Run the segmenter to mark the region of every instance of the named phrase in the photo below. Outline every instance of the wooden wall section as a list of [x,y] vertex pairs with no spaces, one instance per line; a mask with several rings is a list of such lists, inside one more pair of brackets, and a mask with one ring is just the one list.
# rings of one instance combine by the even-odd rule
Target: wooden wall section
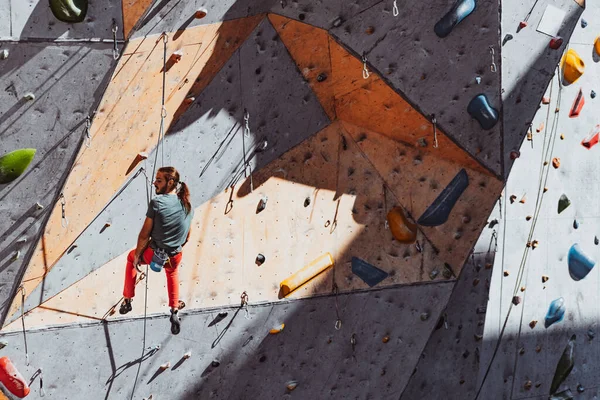
[[124,37],[127,39],[132,29],[138,21],[144,14],[148,8],[152,5],[152,0],[122,0],[123,24]]

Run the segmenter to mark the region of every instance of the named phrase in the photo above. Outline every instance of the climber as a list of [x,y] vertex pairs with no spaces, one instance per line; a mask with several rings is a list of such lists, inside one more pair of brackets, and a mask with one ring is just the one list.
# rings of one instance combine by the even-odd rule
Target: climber
[[[123,293],[124,299],[119,310],[121,314],[125,314],[132,310],[132,299],[135,293],[135,285],[138,265],[158,262],[160,269],[163,263],[167,279],[167,287],[169,299],[171,330],[173,334],[178,334],[180,330],[180,322],[177,311],[186,305],[179,299],[178,267],[182,258],[182,247],[189,241],[193,212],[190,202],[190,194],[187,185],[180,180],[179,172],[174,167],[163,167],[158,169],[154,183],[156,195],[150,202],[144,223],[137,240],[137,247],[128,254],[126,268],[124,289]],[[160,255],[166,253],[161,261]]]

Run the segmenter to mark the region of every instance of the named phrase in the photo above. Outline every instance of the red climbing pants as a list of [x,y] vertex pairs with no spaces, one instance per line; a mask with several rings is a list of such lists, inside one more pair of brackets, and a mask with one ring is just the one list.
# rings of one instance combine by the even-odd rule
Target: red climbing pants
[[[177,308],[179,304],[179,291],[178,268],[182,258],[182,254],[181,252],[176,255],[169,258],[169,259],[163,268],[167,278],[167,287],[169,299],[169,306],[173,308]],[[125,280],[123,296],[127,298],[133,298],[135,294],[135,284],[137,276],[137,271],[133,264],[135,256],[135,249],[128,253],[125,275]],[[142,255],[140,262],[143,264],[150,264],[153,256],[153,249],[147,248]]]

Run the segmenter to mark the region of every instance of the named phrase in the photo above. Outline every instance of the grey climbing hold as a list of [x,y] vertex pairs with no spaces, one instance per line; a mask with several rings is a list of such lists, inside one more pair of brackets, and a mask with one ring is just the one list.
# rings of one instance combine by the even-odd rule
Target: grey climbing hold
[[450,264],[446,263],[444,263],[442,274],[445,279],[450,279],[453,277],[457,278],[456,277],[456,275],[453,270]]
[[586,20],[582,18],[581,21],[581,26],[582,28],[586,28],[588,24]]
[[571,203],[566,194],[562,194],[558,202],[558,214],[562,213],[563,211],[571,205]]
[[35,100],[35,94],[31,92],[29,92],[25,94],[24,97],[25,100],[31,101]]
[[356,275],[371,287],[376,285],[388,277],[388,273],[372,265],[361,259],[356,257],[352,257],[351,264],[352,268],[352,272]]
[[462,21],[473,12],[476,6],[475,0],[457,0],[452,9],[441,18],[434,26],[434,31],[438,37],[443,38],[449,35],[454,28]]
[[577,388],[577,392],[579,393],[583,393],[585,390],[586,389],[582,386],[584,385],[578,384]]
[[600,241],[596,235],[594,238],[594,244],[597,245],[600,243]]
[[468,175],[464,169],[461,169],[449,184],[426,210],[417,222],[419,225],[432,227],[441,225],[446,222],[452,209],[464,191],[467,187],[469,183]]
[[590,96],[593,100],[596,96],[596,92],[593,90],[591,90],[590,95]]
[[333,27],[337,27],[341,26],[344,21],[342,17],[338,17],[332,22]]
[[588,328],[587,335],[589,340],[590,340],[594,339],[595,335],[595,332],[590,328],[589,330]]
[[485,94],[479,94],[472,99],[469,103],[467,107],[467,111],[472,117],[478,121],[482,129],[486,130],[490,130],[495,126],[499,119],[499,115],[498,111],[491,106]]
[[563,352],[561,357],[558,362],[552,382],[550,389],[550,395],[554,395],[560,386],[568,376],[572,370],[574,366],[574,350],[576,335],[572,335]]
[[8,49],[4,49],[0,51],[0,59],[2,59],[3,60],[8,58],[9,54],[9,50]]
[[211,366],[215,368],[220,366],[220,362],[218,360],[214,360],[211,362]]
[[507,34],[506,34],[503,40],[502,44],[503,46],[509,41],[513,39],[515,37],[511,34],[509,33]]
[[86,16],[88,7],[88,0],[50,0],[50,8],[55,17],[61,21],[71,23],[83,22]]
[[561,296],[560,298],[553,300],[548,309],[544,322],[545,328],[548,328],[555,323],[562,321],[565,313],[565,304],[564,300]]

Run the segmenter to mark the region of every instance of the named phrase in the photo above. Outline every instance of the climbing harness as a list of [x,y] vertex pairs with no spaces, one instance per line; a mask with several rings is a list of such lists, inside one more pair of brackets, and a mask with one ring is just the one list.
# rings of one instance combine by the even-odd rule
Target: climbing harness
[[432,114],[431,120],[433,127],[433,136],[434,134],[433,146],[434,148],[438,148],[437,131],[437,120],[435,116],[435,114]]
[[370,74],[367,67],[367,61],[366,52],[363,52],[362,59],[363,65],[363,69],[362,74],[364,79],[368,79],[370,75]]
[[118,26],[115,19],[113,19],[112,31],[113,37],[113,59],[116,60],[119,58],[119,51],[117,43],[117,36]]
[[497,67],[495,63],[495,52],[494,47],[490,45],[489,47],[491,56],[491,64],[490,68],[491,72],[495,72],[497,71]]
[[248,295],[245,290],[241,295],[241,308],[244,309],[245,315],[244,315],[247,320],[251,320],[248,307],[248,299],[249,299]]
[[27,341],[26,331],[24,317],[25,314],[24,309],[25,298],[26,294],[25,289],[23,285],[21,285],[18,290],[21,290],[21,297],[22,301],[21,306],[21,318],[22,326],[24,341],[24,345],[26,360],[26,365],[29,366],[29,359]]
[[61,225],[64,229],[68,226],[69,222],[66,216],[65,205],[66,207],[66,201],[63,192],[61,192],[59,196],[59,197],[61,201]]
[[397,3],[397,0],[394,0],[393,3],[393,16],[396,17],[399,15],[399,11]]
[[86,147],[89,148],[91,147],[91,142],[92,140],[90,132],[91,123],[91,119],[89,115],[87,117],[86,115],[85,128],[85,142],[84,142]]

